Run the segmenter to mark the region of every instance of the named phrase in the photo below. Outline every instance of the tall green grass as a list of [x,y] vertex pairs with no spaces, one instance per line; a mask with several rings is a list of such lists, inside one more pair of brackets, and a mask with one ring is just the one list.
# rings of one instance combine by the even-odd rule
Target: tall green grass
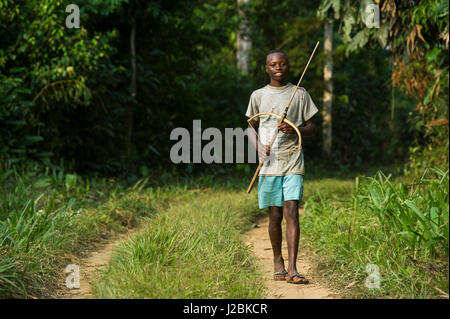
[[71,255],[82,256],[96,242],[115,232],[123,232],[128,228],[136,226],[141,216],[149,216],[158,210],[166,198],[157,194],[152,199],[140,198],[143,182],[137,183],[134,187],[126,188],[109,179],[88,179],[72,174],[67,174],[61,171],[33,167],[20,170],[14,168],[3,170],[0,176],[0,298],[28,298],[53,297],[56,286],[64,282],[62,269],[70,262]]
[[[126,187],[116,180],[104,178],[85,178],[53,169],[30,168],[22,170],[0,168],[0,297],[53,297],[54,287],[64,281],[63,270],[74,255],[81,256],[91,248],[93,243],[116,232],[123,232],[144,222],[148,225],[132,240],[122,244],[108,269],[95,287],[98,297],[113,298],[257,298],[265,295],[262,280],[240,238],[241,233],[257,214],[256,191],[250,197],[241,191],[246,187],[247,178],[239,185],[239,179],[208,174],[192,179],[168,173],[160,178],[147,178]],[[448,172],[430,168],[417,182],[395,179],[380,172],[371,178],[347,179],[344,174],[329,176],[323,172],[316,176],[306,176],[304,213],[301,217],[301,244],[316,253],[321,270],[330,278],[330,283],[352,298],[437,298],[448,292],[448,223],[449,181]],[[368,275],[365,268],[370,264],[378,265],[380,273],[380,288],[367,288],[364,283]]]
[[[448,173],[437,169],[431,169],[424,173],[420,180],[412,183],[392,181],[391,177],[379,172],[373,177],[356,178],[353,192],[336,196],[337,189],[330,187],[311,195],[306,201],[301,219],[302,231],[305,245],[317,254],[323,273],[329,275],[330,283],[340,289],[350,297],[367,298],[438,298],[444,296],[442,291],[448,294],[448,254],[449,178]],[[370,288],[364,283],[371,273],[366,271],[375,264],[379,269],[380,288]],[[312,183],[321,184],[320,180]],[[345,289],[349,284],[352,288]]]
[[[57,288],[62,286],[65,281],[64,268],[78,258],[84,256],[97,242],[118,232],[122,232],[148,221],[150,217],[160,214],[176,203],[187,203],[196,198],[200,198],[205,190],[212,186],[234,188],[239,179],[227,176],[219,177],[205,174],[195,177],[162,172],[156,178],[151,176],[137,181],[117,180],[110,178],[87,178],[74,174],[69,174],[59,170],[29,165],[20,169],[13,166],[0,167],[0,298],[51,298],[56,297]],[[222,244],[223,252],[217,254],[216,267],[212,277],[226,279],[221,264],[231,263],[230,268],[236,267],[235,259],[248,266],[245,249],[237,239],[235,230],[239,228],[237,216],[232,218],[233,224],[223,215],[225,221],[234,237],[230,240],[222,231],[214,233],[219,228],[215,227],[203,234],[223,235]],[[183,248],[191,243],[189,238],[179,232],[177,239]],[[154,234],[154,239],[165,247],[167,234],[163,233]],[[242,284],[230,283],[228,293],[234,289],[242,291]],[[136,252],[136,258],[146,260],[146,246],[144,250]],[[227,251],[231,246],[235,255],[231,260]],[[215,218],[208,223],[220,222],[214,214]],[[249,292],[245,295],[252,296],[256,292]],[[189,248],[183,252],[190,256]],[[228,280],[239,278],[232,275]],[[194,224],[199,222],[195,219],[190,222]],[[204,205],[205,213],[210,209]],[[169,246],[169,251],[176,248]],[[250,284],[246,289],[253,289]],[[203,270],[198,269],[199,276]]]
[[[411,185],[391,182],[389,177],[380,172],[373,178],[368,178],[366,182],[356,184],[356,201],[359,209],[376,214],[379,224],[393,236],[398,236],[414,253],[432,257],[437,256],[448,257],[449,247],[449,173],[438,169],[427,169],[418,182]],[[426,173],[432,173],[435,178],[426,178]]]
[[243,191],[213,188],[194,193],[188,198],[150,220],[143,231],[130,241],[125,242],[121,245],[101,279],[95,286],[95,291],[100,298],[261,298],[264,294],[264,286],[261,275],[255,267],[248,247],[242,242],[241,233],[255,217],[258,211],[254,198],[250,199]]

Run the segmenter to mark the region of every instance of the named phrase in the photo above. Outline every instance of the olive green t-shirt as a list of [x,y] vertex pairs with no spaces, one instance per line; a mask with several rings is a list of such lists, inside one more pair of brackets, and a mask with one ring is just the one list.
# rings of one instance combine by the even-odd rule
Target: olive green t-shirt
[[[282,176],[290,174],[298,174],[305,175],[303,150],[298,150],[298,134],[285,134],[279,131],[271,147],[271,155],[270,160],[267,160],[261,168],[259,176]],[[284,112],[292,93],[295,88],[293,84],[289,83],[282,87],[276,87],[268,85],[264,87],[254,91],[251,95],[247,111],[245,115],[249,118],[258,113],[263,112],[271,112],[280,115]],[[318,110],[305,88],[299,87],[296,92],[287,113],[287,119],[291,121],[294,125],[298,127],[311,118],[318,112]],[[273,116],[263,115],[254,119],[259,122],[258,136],[263,145],[268,145],[273,135],[276,130],[279,119]]]

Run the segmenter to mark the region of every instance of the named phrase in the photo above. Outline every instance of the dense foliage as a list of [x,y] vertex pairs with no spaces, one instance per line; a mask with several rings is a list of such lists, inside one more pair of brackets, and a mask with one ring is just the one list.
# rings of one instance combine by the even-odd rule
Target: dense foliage
[[[416,134],[415,146],[410,148],[411,159],[409,170],[414,175],[418,176],[426,167],[437,166],[448,168],[448,146],[448,115],[449,65],[448,54],[449,32],[449,0],[406,1],[380,0],[374,2],[369,0],[359,1],[322,0],[317,14],[323,19],[333,19],[338,22],[343,41],[347,44],[346,53],[356,52],[366,47],[380,47],[390,51],[392,56],[392,71],[391,78],[392,86],[409,96],[411,100],[408,117]],[[379,27],[368,27],[372,22],[366,20],[364,13],[366,6],[376,4],[379,10],[380,22]],[[398,106],[398,101],[393,94],[391,99],[392,107],[392,113]]]
[[[48,0],[19,2],[11,0],[0,0],[0,159],[8,163],[36,161],[80,172],[97,172],[103,174],[144,174],[155,168],[172,166],[168,154],[173,143],[168,136],[173,128],[182,126],[192,131],[192,119],[202,119],[202,127],[245,127],[245,111],[251,91],[266,84],[268,79],[264,71],[265,54],[271,49],[278,48],[287,52],[291,62],[290,82],[296,82],[316,41],[323,41],[323,18],[328,14],[336,18],[333,46],[334,75],[333,124],[333,163],[346,163],[353,166],[368,162],[384,162],[401,161],[413,153],[419,161],[424,159],[423,148],[410,148],[414,139],[435,151],[434,165],[448,161],[448,145],[443,137],[448,136],[448,125],[442,125],[448,117],[448,57],[448,25],[444,21],[449,13],[444,1],[425,1],[415,6],[403,4],[393,11],[391,0],[380,3],[382,13],[395,14],[395,23],[386,18],[379,29],[366,29],[358,18],[359,4],[339,1],[251,1],[243,9],[248,18],[252,44],[250,74],[245,76],[236,69],[236,32],[240,22],[236,1],[140,1],[136,0],[76,1],[80,9],[80,28],[67,28],[65,22],[70,12],[66,12],[67,1]],[[320,49],[302,83],[321,110],[323,90],[323,54]],[[321,149],[322,135],[305,140],[306,157],[310,159],[324,159]],[[421,85],[421,95],[404,95],[417,87],[408,87],[407,79]],[[410,62],[401,62],[402,50],[408,50]],[[377,40],[384,45],[369,48],[363,45]],[[320,128],[322,115],[318,113],[316,121]],[[433,12],[432,19],[427,19],[426,12]],[[192,165],[181,166],[192,171]],[[418,73],[410,68],[423,68]],[[415,113],[413,105],[419,103]]]
[[[0,54],[1,73],[0,84],[1,157],[16,162],[32,159],[57,164],[63,160],[66,168],[81,171],[88,170],[115,174],[131,168],[135,170],[141,166],[156,167],[158,162],[164,165],[170,148],[169,133],[174,126],[190,127],[194,118],[201,119],[210,125],[225,127],[236,123],[240,112],[232,111],[242,106],[239,98],[248,96],[248,85],[241,80],[231,61],[226,61],[230,34],[236,27],[237,20],[232,2],[213,5],[200,1],[102,1],[78,2],[81,13],[81,29],[68,29],[65,25],[67,3],[63,1],[29,1],[20,3],[1,0],[0,35],[2,39]],[[131,95],[131,72],[130,33],[133,22],[136,29],[136,96]]]

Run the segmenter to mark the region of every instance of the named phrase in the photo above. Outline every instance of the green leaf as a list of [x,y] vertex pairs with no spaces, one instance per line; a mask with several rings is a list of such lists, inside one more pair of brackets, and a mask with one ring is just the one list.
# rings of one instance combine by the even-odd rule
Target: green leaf
[[154,153],[159,156],[161,156],[160,152],[154,147],[152,145],[148,145],[148,148]]
[[39,153],[36,155],[42,159],[43,158],[49,158],[55,155],[54,154],[53,152],[40,152],[42,153]]
[[432,11],[432,14],[438,16],[436,17],[441,17],[448,16],[449,14],[449,0],[441,0],[439,6]]
[[33,144],[37,142],[43,141],[44,140],[42,136],[30,136],[28,135],[24,137],[26,143],[29,144]]
[[21,125],[26,125],[26,122],[22,120],[5,120],[7,121],[3,121],[7,124],[18,126]]
[[352,29],[352,28],[356,21],[352,13],[351,12],[347,12],[344,17],[343,20],[343,30],[345,39],[349,40],[350,42],[351,38],[350,36]]
[[388,37],[389,27],[387,24],[384,24],[380,26],[380,27],[374,35],[374,38],[377,39],[381,47],[384,48],[387,46],[387,41]]
[[428,92],[426,96],[423,101],[423,103],[424,105],[428,105],[431,99],[432,93],[433,93],[433,89],[431,86],[429,89],[428,87]]
[[406,200],[405,203],[425,224],[429,225],[429,221],[425,216],[422,211],[418,208],[414,202],[410,200]]
[[51,178],[47,177],[43,178],[42,178],[35,182],[33,185],[34,188],[40,188],[49,187],[47,186],[51,185]]
[[340,0],[332,0],[332,4],[334,11],[334,17],[336,20],[340,18]]
[[320,5],[317,12],[318,17],[323,18],[325,17],[328,10],[331,6],[332,4],[332,0],[323,0],[320,4]]
[[346,50],[346,55],[347,55],[352,52],[358,50],[356,49],[361,48],[365,46],[369,39],[370,32],[370,28],[365,28],[357,33],[352,39]]
[[16,68],[12,68],[8,71],[11,73],[17,73],[22,72],[28,70],[24,67],[14,67]]
[[434,49],[427,53],[426,58],[426,60],[428,63],[432,63],[430,62],[434,61],[441,51],[439,48],[435,47]]
[[437,230],[440,223],[440,211],[438,207],[432,207],[430,211],[430,218],[432,222],[433,229],[436,231]]

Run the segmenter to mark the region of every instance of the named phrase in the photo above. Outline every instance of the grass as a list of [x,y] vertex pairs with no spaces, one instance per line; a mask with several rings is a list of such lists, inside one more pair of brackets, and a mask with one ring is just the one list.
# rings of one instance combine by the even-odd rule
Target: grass
[[[100,178],[89,179],[55,170],[31,168],[19,171],[12,168],[0,172],[0,298],[32,298],[53,297],[56,286],[64,281],[64,269],[74,256],[82,256],[101,239],[143,224],[141,231],[131,240],[121,244],[104,274],[95,284],[95,292],[101,298],[260,298],[265,296],[262,278],[255,266],[248,249],[242,242],[241,235],[258,213],[255,190],[250,197],[242,191],[247,187],[248,178],[228,175],[226,171],[186,178],[169,172],[161,172],[156,179],[151,177],[126,185],[114,179]],[[308,249],[314,254],[322,274],[346,298],[448,298],[448,189],[448,171],[428,170],[421,179],[413,181],[400,175],[392,176],[370,171],[362,178],[358,172],[346,170],[312,170],[305,178],[304,211],[301,217],[301,249]],[[379,288],[367,288],[366,279],[372,279],[379,272]],[[390,168],[384,168],[384,172],[397,173]]]
[[[204,174],[194,178],[162,173],[156,179],[149,177],[127,186],[111,178],[83,178],[77,175],[36,167],[29,167],[21,170],[13,168],[0,170],[0,298],[53,298],[58,287],[65,282],[64,268],[75,259],[83,256],[94,247],[96,243],[115,234],[151,221],[153,216],[158,216],[177,203],[182,206],[186,203],[204,198],[204,190],[210,186],[234,189],[239,179],[223,176],[217,180],[213,175]],[[246,274],[257,281],[246,250],[236,235],[238,228],[245,224],[236,224],[239,217],[234,216],[231,220],[222,210],[222,216],[216,212],[212,215],[216,219],[209,219],[203,216],[202,233],[185,233],[191,235],[182,237],[179,233],[175,239],[184,247],[189,244],[195,235],[224,236],[220,242],[223,252],[216,252],[216,267],[214,276],[221,280],[211,280],[220,286],[222,282],[244,277],[223,271],[237,271],[238,264],[250,269]],[[257,296],[262,288],[255,285],[245,287],[230,281],[226,286],[227,292],[222,291],[219,295],[229,294],[235,296],[247,289],[246,296]],[[160,233],[151,235],[165,247],[166,243],[165,238],[170,234]],[[240,217],[246,216],[250,219],[255,210],[244,206]],[[204,229],[217,222],[224,222],[224,228],[220,229],[215,226],[209,232]],[[146,260],[146,245],[150,242],[143,240],[144,255],[136,258]],[[210,197],[226,195],[226,190],[220,193],[208,193]],[[232,259],[227,258],[231,249],[236,256]],[[195,224],[200,216],[192,217],[190,223]],[[228,268],[219,267],[220,263],[230,263]],[[154,220],[163,224],[163,217]],[[230,230],[231,238],[223,232]],[[203,269],[198,269],[198,279]],[[202,280],[214,279],[205,276]],[[232,201],[235,199],[232,195],[228,200]],[[186,208],[185,215],[191,212]],[[238,203],[243,203],[243,196]],[[209,209],[206,204],[205,214]],[[209,291],[215,290],[212,285]]]
[[[341,182],[319,178],[306,183],[304,188],[310,191],[305,196],[304,212],[300,219],[304,246],[315,254],[324,275],[328,278],[330,284],[341,291],[345,297],[354,298],[437,298],[448,297],[448,211],[448,171],[431,170],[416,183],[412,184],[401,177],[394,179],[379,172],[373,177],[363,177]],[[379,279],[379,288],[368,288],[366,281],[374,283],[375,274]],[[430,179],[426,175],[434,175]]]
[[145,181],[140,182],[131,187],[125,187],[112,179],[100,178],[86,179],[76,175],[48,169],[43,171],[36,167],[20,171],[10,169],[0,175],[0,298],[31,298],[54,297],[54,292],[57,286],[64,281],[64,272],[62,271],[74,256],[82,256],[98,242],[114,233],[123,232],[139,224],[143,216],[150,216],[168,205],[169,193],[160,191],[156,188],[152,196],[140,197]]
[[122,243],[100,281],[94,286],[96,294],[101,298],[255,298],[261,298],[265,292],[262,277],[254,265],[249,249],[242,241],[241,232],[248,227],[257,214],[257,207],[254,200],[249,201],[248,195],[241,190],[237,191],[229,188],[218,189],[213,187],[203,192],[191,193],[189,197],[149,220],[144,229],[132,240]]

